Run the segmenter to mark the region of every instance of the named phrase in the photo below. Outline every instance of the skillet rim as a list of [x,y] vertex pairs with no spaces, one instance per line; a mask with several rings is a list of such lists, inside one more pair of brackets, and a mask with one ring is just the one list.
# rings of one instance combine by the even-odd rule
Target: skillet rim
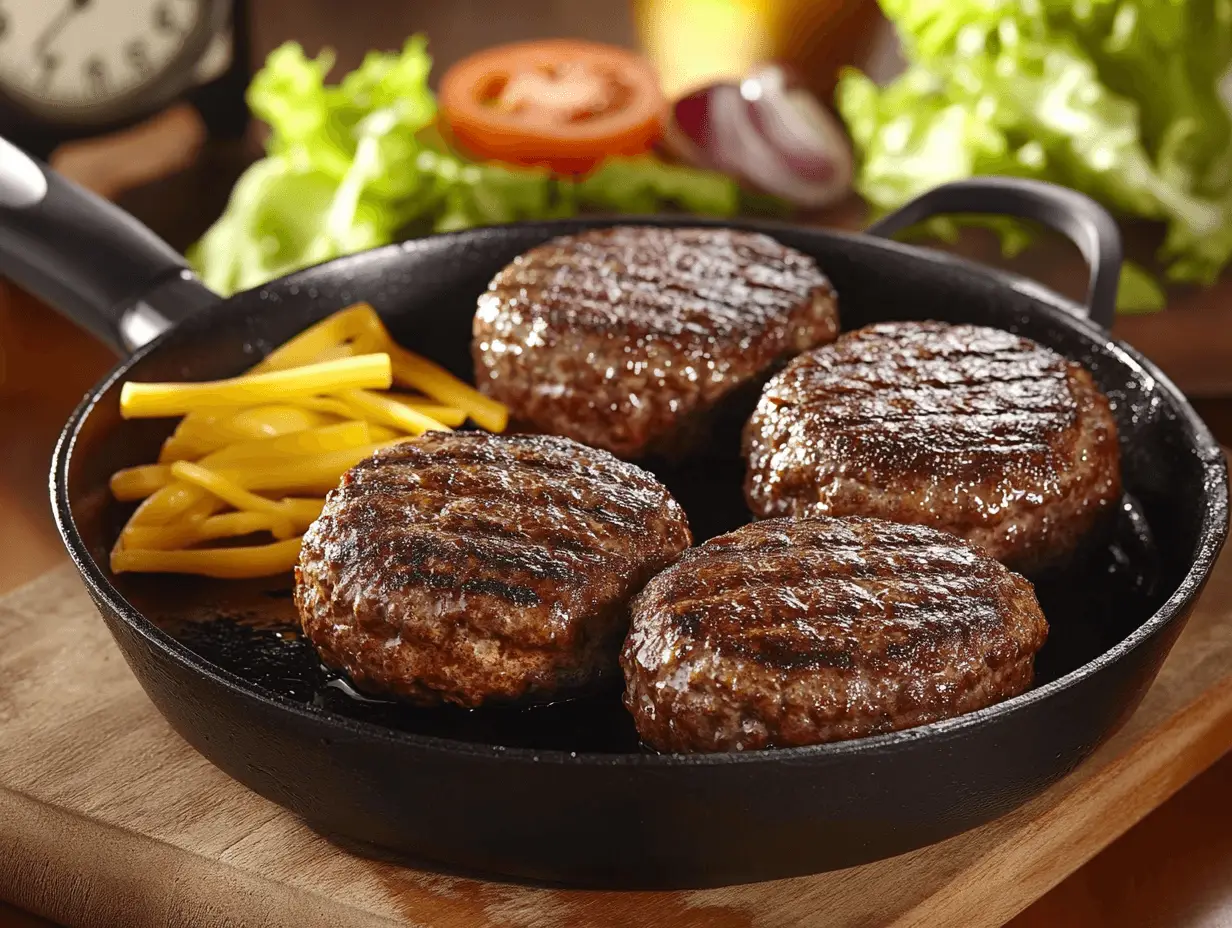
[[939,264],[1028,296],[1049,319],[1093,341],[1102,342],[1118,363],[1153,381],[1183,421],[1203,470],[1203,512],[1197,548],[1187,573],[1167,600],[1126,638],[1088,662],[1049,683],[974,712],[912,728],[837,742],[745,752],[689,753],[597,753],[512,747],[411,733],[299,703],[260,688],[207,661],[146,618],[119,593],[87,549],[75,522],[68,497],[68,470],[80,431],[105,392],[174,333],[171,328],[114,366],[83,398],[63,427],[54,450],[49,483],[52,511],[60,537],[91,595],[165,657],[246,699],[255,699],[269,709],[293,713],[304,720],[344,730],[355,736],[467,760],[503,760],[583,767],[641,766],[661,768],[818,761],[850,754],[884,754],[924,740],[945,741],[1022,712],[1073,687],[1123,659],[1163,631],[1194,600],[1206,582],[1229,531],[1228,469],[1221,447],[1179,389],[1147,358],[1088,319],[1082,306],[1029,279],[956,256],[861,233],[850,233],[777,221],[669,216],[647,217],[594,217],[579,219],[516,223],[433,235],[345,256],[293,273],[205,308],[201,313],[226,313],[238,297],[258,293],[270,285],[296,285],[307,291],[322,274],[331,278],[351,265],[374,259],[388,260],[428,242],[455,241],[502,234],[503,230],[543,230],[545,242],[556,235],[617,224],[722,227],[832,241],[852,240],[899,257]]

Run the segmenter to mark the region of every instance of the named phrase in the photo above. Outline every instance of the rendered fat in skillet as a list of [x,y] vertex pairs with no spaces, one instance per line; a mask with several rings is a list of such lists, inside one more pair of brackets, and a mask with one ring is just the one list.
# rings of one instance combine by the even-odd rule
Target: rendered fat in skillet
[[844,334],[833,344],[798,357],[767,385],[745,432],[746,500],[756,516],[863,515],[942,528],[977,543],[1012,568],[1030,573],[1065,562],[1087,537],[1109,521],[1121,493],[1117,430],[1107,401],[1085,368],[1030,340],[993,328],[928,322],[888,322]]
[[1030,583],[967,542],[931,528],[861,518],[766,519],[703,543],[653,579],[633,602],[631,628],[621,656],[627,686],[625,700],[644,742],[661,751],[716,752],[805,745],[849,739],[906,728],[973,711],[1025,691],[1032,681],[1034,656],[1046,639],[1047,626]]
[[835,293],[813,259],[759,233],[711,228],[614,227],[560,238],[523,254],[496,276],[479,302],[472,345],[478,386],[509,407],[514,419],[527,430],[564,435],[631,459],[656,454],[678,455],[707,437],[719,407],[731,404],[745,386],[753,391],[742,417],[750,410],[764,378],[778,365],[802,351],[834,340],[838,327]]
[[304,631],[328,666],[344,671],[360,690],[397,696],[423,706],[448,702],[472,708],[489,701],[546,700],[619,678],[618,651],[627,629],[629,600],[653,574],[676,558],[692,541],[684,512],[652,475],[609,454],[557,437],[434,432],[383,450],[348,472],[304,537],[294,594]]

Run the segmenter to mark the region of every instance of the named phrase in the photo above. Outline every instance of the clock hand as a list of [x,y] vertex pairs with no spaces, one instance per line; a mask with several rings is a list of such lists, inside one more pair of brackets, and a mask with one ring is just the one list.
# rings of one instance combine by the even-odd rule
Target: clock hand
[[68,4],[59,12],[35,40],[34,47],[39,54],[43,53],[51,42],[55,39],[74,16],[89,5],[92,0],[69,0]]

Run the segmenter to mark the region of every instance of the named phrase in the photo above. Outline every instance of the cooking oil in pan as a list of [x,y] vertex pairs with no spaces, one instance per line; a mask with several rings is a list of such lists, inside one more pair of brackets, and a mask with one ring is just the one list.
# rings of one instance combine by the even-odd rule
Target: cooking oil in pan
[[[323,666],[311,645],[300,633],[287,579],[218,582],[199,578],[126,575],[118,579],[125,595],[153,621],[207,661],[269,694],[323,711],[414,733],[471,742],[578,752],[627,752],[641,750],[630,715],[623,708],[618,680],[606,692],[544,705],[491,707],[471,711],[453,707],[423,709],[359,693],[345,678]],[[1036,580],[1037,593],[1050,624],[1049,639],[1036,661],[1036,685],[1041,685],[1074,670],[1122,640],[1161,605],[1158,552],[1141,507],[1129,496],[1124,497],[1109,539],[1062,572]],[[734,470],[718,463],[701,473],[659,473],[687,509],[699,541],[749,521]]]

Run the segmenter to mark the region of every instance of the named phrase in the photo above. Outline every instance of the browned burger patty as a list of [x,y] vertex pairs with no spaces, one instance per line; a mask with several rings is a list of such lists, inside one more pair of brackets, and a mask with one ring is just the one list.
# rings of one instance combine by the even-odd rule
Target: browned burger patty
[[306,534],[296,575],[295,599],[305,633],[328,666],[345,671],[361,690],[393,694],[422,705],[449,702],[472,708],[490,700],[545,699],[618,674],[617,654],[627,627],[629,600],[649,578],[692,543],[684,512],[652,474],[564,438],[435,432],[381,451],[348,472]]
[[499,273],[479,301],[472,344],[478,387],[510,408],[514,421],[533,431],[565,435],[630,459],[690,444],[689,436],[706,434],[706,414],[745,383],[760,386],[759,378],[779,362],[837,336],[836,298],[830,284],[812,259],[764,235],[724,229],[616,227],[561,238],[525,253]]
[[1034,656],[1046,638],[1047,626],[1030,583],[968,543],[935,529],[860,518],[763,520],[703,543],[654,578],[634,601],[632,624],[621,658],[627,685],[625,700],[643,740],[660,751],[731,751],[813,744],[902,729],[976,710],[1024,691],[1032,681]]
[[1121,491],[1117,429],[1107,401],[1083,367],[1030,340],[993,328],[925,322],[900,322],[875,325],[846,334],[833,344],[798,357],[767,385],[745,432],[747,502],[756,516],[864,515],[943,528],[978,544],[1015,569],[1032,571],[1064,560],[1119,499]]

